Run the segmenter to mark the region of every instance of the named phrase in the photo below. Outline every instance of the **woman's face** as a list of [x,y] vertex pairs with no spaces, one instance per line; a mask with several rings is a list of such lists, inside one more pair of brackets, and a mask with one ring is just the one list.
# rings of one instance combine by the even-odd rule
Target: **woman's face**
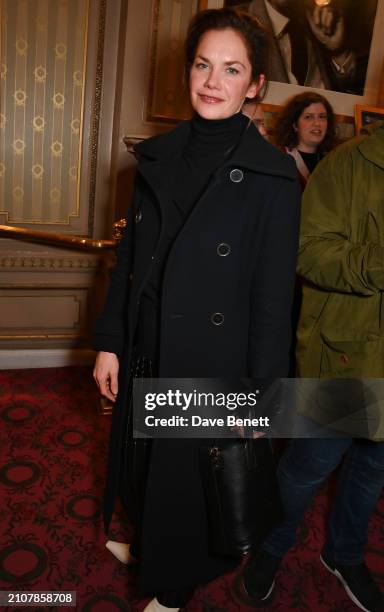
[[321,103],[312,103],[303,110],[295,126],[298,136],[298,143],[297,148],[305,152],[315,152],[325,137],[328,125],[327,112],[325,106]]
[[222,30],[209,30],[201,37],[196,51],[196,55],[190,71],[190,98],[193,109],[202,117],[208,119],[224,119],[240,111],[242,107],[245,97],[254,98],[264,82],[263,74],[257,83],[251,82],[252,74],[252,67],[249,60],[246,46],[240,34],[230,28]]

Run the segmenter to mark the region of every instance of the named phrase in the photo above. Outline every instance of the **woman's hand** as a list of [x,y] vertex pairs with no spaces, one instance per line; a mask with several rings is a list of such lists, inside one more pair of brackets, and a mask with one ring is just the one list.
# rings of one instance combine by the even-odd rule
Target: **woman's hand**
[[101,394],[114,403],[118,392],[118,381],[119,361],[116,354],[102,351],[97,354],[97,356],[93,372],[93,376],[99,388]]

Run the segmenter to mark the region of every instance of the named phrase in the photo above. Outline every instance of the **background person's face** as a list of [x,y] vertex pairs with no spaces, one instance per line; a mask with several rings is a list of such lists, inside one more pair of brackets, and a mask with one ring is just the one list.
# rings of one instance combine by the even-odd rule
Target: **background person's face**
[[255,97],[263,81],[262,79],[257,83],[251,82],[252,74],[252,67],[249,60],[246,46],[240,34],[230,28],[222,30],[210,30],[201,37],[196,52],[196,56],[190,71],[190,98],[193,109],[202,117],[208,119],[223,119],[231,116],[241,110],[245,97],[251,98]]
[[312,103],[304,109],[299,118],[295,127],[296,127],[298,138],[298,143],[297,148],[305,152],[315,152],[325,137],[328,125],[327,112],[325,106],[321,103]]

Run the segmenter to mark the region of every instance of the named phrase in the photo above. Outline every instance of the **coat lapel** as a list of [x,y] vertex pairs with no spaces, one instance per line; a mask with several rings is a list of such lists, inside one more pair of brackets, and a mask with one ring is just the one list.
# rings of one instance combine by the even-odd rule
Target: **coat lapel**
[[155,199],[159,202],[161,209],[164,209],[169,198],[169,194],[165,183],[163,177],[168,174],[164,171],[168,168],[169,162],[162,160],[156,160],[148,163],[139,164],[138,171],[145,181],[150,187],[155,195]]

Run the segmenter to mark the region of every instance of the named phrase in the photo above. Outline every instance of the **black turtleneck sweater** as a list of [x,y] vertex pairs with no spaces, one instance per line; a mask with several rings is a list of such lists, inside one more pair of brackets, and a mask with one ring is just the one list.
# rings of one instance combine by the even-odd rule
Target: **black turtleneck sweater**
[[312,174],[317,165],[323,156],[317,151],[313,153],[304,152],[299,149],[298,148],[299,153],[308,169],[310,174]]
[[205,188],[213,172],[231,155],[240,139],[243,132],[249,122],[248,118],[240,112],[228,118],[216,120],[207,120],[197,115],[192,119],[189,138],[180,157],[171,161],[163,179],[166,184],[169,195],[169,204],[164,214],[161,240],[158,246],[150,277],[142,295],[137,332],[135,341],[137,353],[157,362],[158,338],[162,280],[165,266],[172,245]]

